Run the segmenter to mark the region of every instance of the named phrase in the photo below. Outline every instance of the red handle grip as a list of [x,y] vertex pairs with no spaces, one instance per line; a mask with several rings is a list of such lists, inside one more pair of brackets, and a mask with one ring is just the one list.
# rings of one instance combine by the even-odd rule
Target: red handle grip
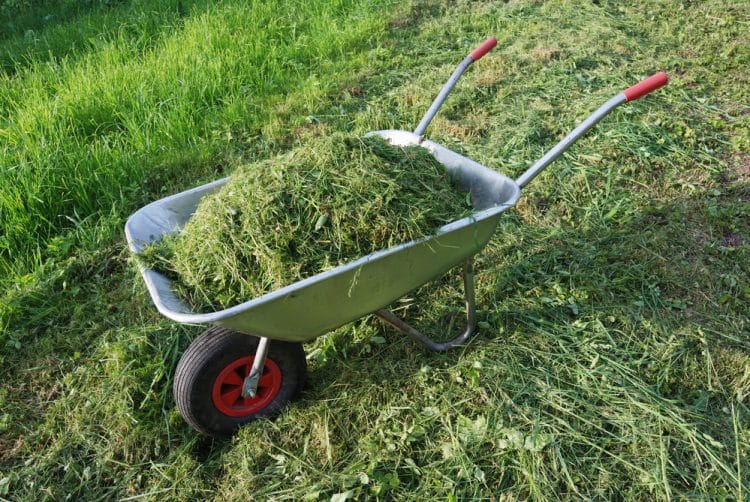
[[480,45],[472,51],[469,55],[472,59],[475,62],[481,58],[485,55],[497,45],[497,39],[494,37],[489,37]]
[[626,101],[633,101],[651,92],[660,88],[668,83],[668,75],[664,72],[659,72],[630,87],[623,92]]

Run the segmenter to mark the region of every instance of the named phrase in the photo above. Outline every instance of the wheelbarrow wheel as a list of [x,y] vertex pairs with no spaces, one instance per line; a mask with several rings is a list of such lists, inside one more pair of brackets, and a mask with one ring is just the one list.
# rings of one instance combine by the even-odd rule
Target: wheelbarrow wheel
[[205,331],[194,340],[182,356],[176,368],[173,390],[177,407],[184,419],[194,428],[200,432],[213,437],[228,437],[239,427],[257,418],[273,416],[298,395],[306,377],[306,360],[301,344],[271,340],[264,368],[258,384],[257,396],[250,398],[243,398],[241,394],[243,380],[249,373],[259,341],[257,337],[214,326]]

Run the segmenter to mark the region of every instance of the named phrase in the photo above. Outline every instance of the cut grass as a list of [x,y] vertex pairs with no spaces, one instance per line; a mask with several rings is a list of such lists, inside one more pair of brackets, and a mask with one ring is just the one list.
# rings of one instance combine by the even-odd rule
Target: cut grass
[[210,312],[230,307],[372,253],[433,234],[441,226],[472,214],[466,195],[453,186],[447,171],[426,149],[416,146],[404,148],[393,146],[379,136],[360,137],[337,133],[308,141],[287,154],[238,168],[227,183],[216,193],[205,197],[179,234],[167,236],[144,250],[142,262],[174,278],[173,289],[195,312]]
[[[750,227],[748,36],[748,5],[711,1],[688,4],[644,0],[632,3],[568,1],[496,4],[415,2],[379,12],[378,28],[354,45],[368,48],[338,71],[326,57],[314,63],[325,69],[305,78],[250,125],[231,130],[232,139],[218,144],[219,160],[176,152],[172,142],[153,155],[179,160],[148,179],[146,192],[125,190],[121,204],[57,232],[42,264],[22,257],[29,275],[13,275],[0,304],[3,347],[0,392],[1,490],[16,499],[80,497],[97,498],[315,498],[379,496],[405,499],[502,497],[529,498],[746,499],[750,485],[750,318]],[[515,211],[509,212],[477,264],[477,301],[480,308],[480,333],[465,350],[444,354],[426,353],[367,318],[308,345],[312,385],[303,398],[275,421],[265,421],[242,430],[233,442],[215,443],[200,438],[181,421],[171,400],[170,380],[177,359],[198,328],[175,325],[156,314],[136,272],[127,265],[120,234],[127,212],[146,200],[209,180],[217,165],[240,155],[252,160],[312,135],[415,125],[454,63],[489,34],[497,34],[500,47],[470,70],[428,132],[430,137],[514,176],[607,97],[654,71],[667,69],[673,81],[659,93],[621,108],[529,186]],[[433,337],[448,330],[462,304],[451,277],[394,305],[397,311]],[[101,76],[80,59],[70,65],[93,81]],[[194,127],[175,115],[164,122],[177,129]],[[0,109],[8,117],[18,100],[4,97]],[[32,61],[26,79],[46,70]],[[187,24],[212,16],[196,11]],[[106,57],[105,50],[92,49],[89,58]],[[166,48],[156,43],[151,62]],[[144,141],[163,140],[144,132]],[[175,78],[160,85],[177,87]],[[202,54],[194,45],[185,53]]]

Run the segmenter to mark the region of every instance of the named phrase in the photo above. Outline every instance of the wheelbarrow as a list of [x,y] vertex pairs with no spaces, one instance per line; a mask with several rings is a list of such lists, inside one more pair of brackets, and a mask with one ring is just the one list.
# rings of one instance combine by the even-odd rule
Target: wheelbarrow
[[[258,417],[271,417],[297,396],[306,376],[306,362],[302,344],[356,319],[372,313],[397,330],[429,349],[442,351],[464,344],[475,331],[476,324],[472,258],[490,241],[502,213],[519,201],[521,189],[615,107],[638,98],[666,84],[669,78],[662,71],[611,98],[519,177],[514,180],[425,138],[424,132],[464,71],[496,46],[496,38],[489,38],[468,55],[455,70],[414,131],[385,130],[368,133],[381,136],[394,145],[405,147],[415,145],[427,149],[449,172],[457,190],[469,192],[474,213],[442,226],[434,234],[372,253],[232,307],[209,313],[195,313],[176,296],[168,276],[140,264],[140,271],[153,301],[162,314],[179,323],[213,325],[194,340],[182,356],[177,366],[173,388],[176,405],[184,418],[192,427],[205,434],[218,437],[231,435],[236,428]],[[463,281],[467,322],[465,330],[448,342],[437,342],[427,337],[385,308],[401,297],[459,265],[463,265]],[[130,250],[137,256],[151,243],[180,230],[190,218],[203,197],[216,191],[229,180],[225,178],[156,201],[135,212],[127,221],[125,231]]]

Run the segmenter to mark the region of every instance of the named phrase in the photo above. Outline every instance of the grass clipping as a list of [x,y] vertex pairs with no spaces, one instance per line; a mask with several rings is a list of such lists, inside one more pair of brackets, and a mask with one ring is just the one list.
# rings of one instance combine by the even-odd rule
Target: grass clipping
[[370,253],[430,234],[444,224],[470,214],[471,208],[465,195],[456,190],[444,168],[422,147],[393,147],[380,137],[355,138],[341,133],[322,138],[317,138],[285,155],[240,167],[220,191],[204,198],[181,233],[165,238],[145,252],[146,262],[175,279],[177,293],[196,311],[211,311],[235,305]]

